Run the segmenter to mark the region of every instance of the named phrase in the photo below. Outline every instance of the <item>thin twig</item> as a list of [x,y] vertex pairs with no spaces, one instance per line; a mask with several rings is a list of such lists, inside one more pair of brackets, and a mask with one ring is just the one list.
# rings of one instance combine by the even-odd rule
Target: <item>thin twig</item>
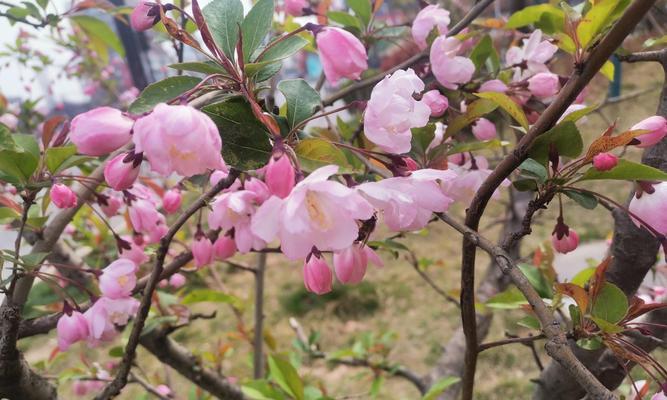
[[488,349],[509,344],[519,343],[524,344],[531,343],[537,340],[545,338],[545,335],[541,334],[540,335],[524,337],[513,337],[492,342],[484,343],[479,345],[478,350],[480,353]]
[[264,377],[264,368],[263,345],[264,340],[263,331],[264,313],[263,309],[264,303],[264,285],[265,269],[267,258],[267,253],[259,253],[257,256],[257,265],[255,269],[255,299],[254,322],[253,357],[253,375],[254,379],[260,379]]
[[416,256],[413,251],[410,250],[408,251],[410,262],[413,268],[428,285],[437,293],[446,300],[453,304],[458,308],[460,308],[459,302],[453,297],[448,294],[433,281],[420,267]]
[[153,386],[148,382],[134,373],[130,372],[130,381],[135,382],[144,388],[148,392],[152,394],[161,400],[170,400],[170,398],[163,395]]

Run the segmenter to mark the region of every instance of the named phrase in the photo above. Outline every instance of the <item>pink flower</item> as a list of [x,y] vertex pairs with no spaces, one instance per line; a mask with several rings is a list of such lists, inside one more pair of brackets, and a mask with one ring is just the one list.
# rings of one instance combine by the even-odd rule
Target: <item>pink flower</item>
[[574,250],[578,247],[579,242],[579,238],[577,233],[566,225],[562,224],[559,229],[558,223],[552,235],[552,244],[555,251],[559,253],[565,254],[570,252]]
[[144,199],[136,199],[129,208],[129,212],[130,220],[135,231],[147,234],[149,237],[149,243],[157,243],[166,233],[168,229],[166,225],[165,217],[157,211],[156,206],[148,200]]
[[183,274],[177,273],[176,273],[169,278],[169,284],[172,288],[177,289],[181,287],[185,284],[187,280],[186,278]]
[[600,153],[593,157],[593,165],[597,170],[602,171],[606,171],[611,169],[615,167],[618,163],[618,157],[611,153]]
[[102,341],[108,341],[114,338],[117,334],[116,325],[123,326],[127,324],[130,316],[136,314],[139,306],[139,301],[131,297],[115,299],[111,299],[107,297],[100,297],[84,314],[88,322],[89,334],[89,344],[94,345]]
[[480,118],[472,125],[472,132],[475,137],[476,138],[481,141],[488,140],[495,138],[497,134],[496,127],[494,123],[485,118]]
[[329,165],[315,170],[306,178],[297,184],[288,197],[283,199],[273,196],[260,206],[252,219],[252,232],[266,242],[273,240],[276,236],[280,239],[282,252],[290,259],[305,258],[314,246],[323,251],[330,250],[341,250],[350,246],[356,239],[359,232],[357,221],[369,219],[373,214],[373,207],[355,191],[337,182],[327,180],[339,170],[337,166]]
[[283,198],[287,197],[295,185],[295,170],[287,156],[284,154],[276,159],[271,157],[267,166],[264,178],[265,182],[268,187],[270,194]]
[[433,73],[438,82],[448,89],[456,89],[458,85],[469,82],[475,71],[475,67],[472,61],[468,58],[457,55],[461,48],[461,41],[454,37],[439,36],[433,43],[430,52],[430,62]]
[[119,102],[125,105],[129,106],[138,96],[140,92],[138,88],[137,88],[133,86],[122,92],[119,96]]
[[167,214],[171,214],[175,212],[180,208],[182,200],[181,193],[179,189],[171,189],[166,192],[163,196],[162,203],[163,203],[163,207]]
[[100,207],[104,214],[109,218],[116,215],[119,209],[122,207],[123,203],[122,197],[119,196],[113,192],[109,191],[105,192],[106,200],[106,204],[100,204]]
[[421,50],[427,49],[428,45],[426,40],[433,29],[437,28],[439,35],[445,35],[448,31],[448,26],[450,22],[450,12],[441,8],[437,5],[429,5],[421,10],[417,15],[412,25],[412,38]]
[[337,277],[340,282],[344,284],[355,284],[361,282],[366,272],[368,261],[380,267],[383,266],[383,262],[369,246],[354,244],[348,248],[334,253],[333,259],[334,269]]
[[223,261],[229,258],[235,254],[237,250],[235,241],[230,237],[226,235],[220,235],[213,245],[214,254],[217,259]]
[[88,381],[79,380],[75,380],[72,384],[72,393],[78,396],[84,396],[89,393],[89,388]]
[[667,400],[667,395],[665,395],[665,391],[659,391],[658,393],[654,394],[651,398],[651,400]]
[[140,32],[145,31],[153,27],[160,19],[159,6],[155,3],[148,1],[140,0],[136,7],[132,11],[130,18],[131,25],[133,29]]
[[107,297],[113,299],[118,299],[130,296],[136,284],[136,277],[137,265],[129,259],[122,258],[113,262],[103,269],[101,276],[99,278],[99,287],[102,294]]
[[540,72],[528,79],[528,88],[532,95],[538,98],[544,99],[545,98],[549,98],[555,95],[560,89],[560,84],[558,75],[548,72]]
[[[550,60],[559,48],[547,41],[542,41],[542,31],[538,29],[532,33],[528,39],[524,39],[522,48],[514,46],[509,49],[506,54],[506,62],[508,66],[515,66],[522,65],[525,61],[527,70],[523,74],[523,79],[539,72],[548,72],[548,68],[546,67],[545,63]],[[519,80],[521,76],[521,67],[515,68],[515,76],[514,80]]]
[[258,206],[268,199],[271,195],[269,188],[266,183],[259,179],[255,178],[250,178],[244,181],[243,188],[255,194],[255,202]]
[[343,29],[334,27],[323,27],[316,35],[316,42],[320,54],[320,58],[326,79],[332,84],[336,84],[340,78],[359,79],[362,72],[368,68],[367,61],[368,57],[364,46],[358,38],[349,32]]
[[200,268],[209,264],[213,261],[214,252],[213,251],[213,245],[210,239],[203,235],[202,235],[194,240],[191,248],[196,267]]
[[299,16],[303,15],[303,9],[309,7],[308,0],[285,0],[285,10],[287,14],[294,16]]
[[638,147],[646,148],[654,145],[661,141],[667,134],[667,119],[661,116],[653,116],[643,120],[631,127],[631,130],[647,130],[651,132],[635,137],[641,142]]
[[87,321],[83,314],[77,311],[72,311],[69,316],[66,312],[58,319],[57,326],[58,346],[61,351],[67,351],[71,345],[88,337],[88,326]]
[[410,150],[412,134],[410,129],[425,126],[428,122],[431,110],[424,100],[418,101],[413,98],[413,94],[421,92],[424,88],[424,84],[417,76],[411,68],[406,70],[399,70],[387,76],[373,88],[370,99],[365,110],[364,121],[364,131],[367,138],[385,151],[398,154],[406,153]]
[[122,248],[119,251],[119,257],[123,259],[127,259],[132,261],[138,266],[148,261],[150,258],[144,251],[144,246],[136,244],[132,239],[125,237],[124,240],[131,246],[130,250]]
[[209,169],[221,169],[225,167],[221,154],[222,145],[218,129],[212,120],[205,114],[190,106],[178,105],[168,105],[160,102],[152,113],[139,119],[135,124],[133,138],[136,147],[134,152],[143,152],[151,166],[152,170],[165,176],[174,172],[187,177],[205,172]]
[[437,117],[442,116],[448,107],[449,106],[447,97],[443,96],[438,90],[431,90],[424,93],[421,99],[428,105],[431,110],[431,117]]
[[11,131],[12,131],[16,130],[19,121],[17,117],[13,114],[9,113],[5,113],[5,114],[0,115],[0,124],[2,124],[6,126]]
[[129,162],[124,161],[128,154],[120,154],[115,157],[106,163],[104,170],[104,175],[106,183],[115,190],[120,191],[130,188],[134,184],[139,174],[140,170],[139,166],[135,167],[133,161],[129,159]]
[[97,156],[105,155],[121,147],[130,141],[131,137],[131,133],[134,122],[131,118],[125,117],[121,111],[110,107],[99,107],[76,116],[71,122],[69,137],[71,141],[75,144],[79,152],[86,155]]
[[253,249],[258,250],[264,248],[266,244],[265,241],[251,230],[251,217],[255,214],[258,198],[255,192],[248,190],[240,190],[233,192],[223,193],[212,203],[212,211],[208,217],[209,227],[213,229],[222,228],[223,232],[234,228],[234,237],[237,247],[240,252],[245,253]]
[[51,200],[55,206],[62,209],[75,207],[77,204],[77,197],[75,193],[67,186],[59,183],[52,186],[50,192]]
[[500,80],[496,79],[495,79],[483,83],[479,88],[479,92],[497,92],[502,93],[507,92],[508,88],[506,84]]
[[[661,182],[656,184],[652,184],[652,192],[644,190],[639,196],[633,196],[629,205],[629,211],[658,232],[664,235],[667,235],[667,208],[667,183]],[[633,218],[633,222],[638,226],[641,226],[641,222]]]
[[[449,180],[443,181],[443,187],[446,193],[455,200],[465,205],[470,203],[478,189],[491,173],[493,171],[488,168],[488,161],[483,156],[476,156],[474,160],[464,157],[462,161],[466,164],[459,166],[452,166],[451,170],[458,175],[454,178]],[[502,187],[506,187],[510,185],[510,181],[505,179],[501,185]],[[500,191],[496,190],[491,198],[497,199]]]
[[303,272],[304,276],[304,283],[307,290],[320,295],[330,292],[332,289],[333,276],[331,271],[324,258],[320,258],[312,254],[304,264]]
[[161,384],[156,387],[156,391],[161,395],[167,397],[171,396],[172,395],[172,391],[171,390],[167,385]]

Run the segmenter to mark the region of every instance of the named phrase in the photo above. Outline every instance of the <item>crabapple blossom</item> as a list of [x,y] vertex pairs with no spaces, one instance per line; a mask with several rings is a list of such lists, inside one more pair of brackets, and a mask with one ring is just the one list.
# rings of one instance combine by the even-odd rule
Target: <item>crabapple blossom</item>
[[429,5],[421,10],[417,15],[413,21],[411,31],[413,39],[421,51],[429,47],[426,40],[433,29],[437,28],[439,35],[445,35],[448,31],[448,26],[450,22],[450,12],[437,5]]
[[548,72],[541,72],[536,74],[528,79],[528,89],[531,93],[534,96],[542,99],[549,98],[557,94],[560,89],[560,84],[558,75]]
[[67,186],[61,183],[57,183],[52,186],[50,192],[51,200],[55,206],[62,209],[75,207],[77,204],[77,197],[75,193]]
[[234,228],[234,237],[237,247],[240,252],[245,253],[253,249],[258,250],[263,248],[266,244],[262,238],[251,231],[251,218],[255,213],[258,202],[258,196],[254,191],[248,190],[237,190],[239,191],[223,193],[219,195],[212,205],[212,211],[208,217],[209,227],[213,229],[222,228],[223,232]]
[[143,153],[148,160],[152,170],[165,176],[174,172],[187,177],[205,172],[209,169],[221,169],[225,167],[221,154],[222,144],[218,130],[214,122],[204,113],[192,107],[183,105],[168,105],[160,102],[154,109],[152,113],[137,120],[135,124],[133,138],[136,153]]
[[185,284],[187,280],[185,276],[183,275],[184,274],[176,273],[169,278],[169,284],[172,288],[177,289],[181,287]]
[[108,191],[104,196],[105,205],[100,202],[100,207],[104,214],[109,218],[117,214],[118,210],[122,207],[123,203],[122,197],[113,192]]
[[165,235],[168,229],[166,225],[165,216],[159,213],[155,205],[151,201],[141,198],[136,200],[135,200],[129,208],[129,212],[130,220],[135,231],[147,234],[149,239],[149,243],[156,243]]
[[60,351],[67,351],[72,344],[87,338],[89,334],[88,325],[87,321],[83,314],[77,311],[72,311],[69,315],[65,313],[58,319],[56,330],[57,330],[58,344]]
[[574,230],[569,228],[563,221],[562,217],[559,217],[552,234],[552,246],[556,252],[564,254],[568,253],[578,248],[579,240],[578,234]]
[[495,138],[497,135],[496,127],[494,123],[485,118],[479,118],[472,126],[472,132],[475,137],[476,138],[481,141],[488,140]]
[[362,72],[368,68],[367,62],[368,58],[365,47],[358,38],[346,30],[339,28],[327,26],[320,28],[316,35],[316,41],[324,74],[328,82],[335,85],[341,78],[355,79],[359,79]]
[[102,341],[108,341],[114,338],[117,334],[115,326],[123,326],[127,324],[130,316],[136,314],[139,306],[139,301],[131,297],[115,299],[111,299],[107,297],[100,297],[84,314],[88,322],[89,332],[88,340],[91,345],[95,345]]
[[653,116],[643,120],[631,127],[631,130],[647,130],[651,132],[636,137],[641,143],[636,146],[643,148],[653,146],[662,140],[667,134],[667,119],[661,116]]
[[365,274],[367,267],[369,261],[379,267],[383,267],[383,262],[371,248],[362,244],[354,244],[348,248],[334,253],[333,258],[333,263],[336,276],[341,283],[346,284],[355,284],[361,282]]
[[98,156],[105,155],[123,146],[131,140],[131,133],[134,122],[132,119],[124,115],[120,110],[109,107],[99,107],[78,115],[71,122],[69,136],[70,140],[75,144],[79,153],[92,156]]
[[255,194],[255,198],[254,200],[257,205],[260,205],[270,197],[271,195],[269,188],[266,183],[259,179],[255,178],[248,178],[244,183],[244,188],[249,191]]
[[209,264],[213,261],[214,255],[213,249],[213,245],[210,239],[201,233],[193,242],[191,249],[193,257],[194,258],[196,267],[200,268]]
[[122,258],[113,262],[103,269],[101,276],[99,278],[99,287],[102,294],[107,297],[113,299],[117,299],[126,297],[130,295],[136,284],[136,276],[137,266],[131,259]]
[[643,190],[640,194],[639,190],[632,198],[628,208],[631,213],[643,221],[643,223],[633,217],[633,222],[638,226],[644,223],[648,224],[659,233],[667,236],[667,214],[665,211],[667,208],[667,183],[661,182],[656,184],[652,184],[650,190]]
[[140,32],[145,31],[153,27],[160,19],[159,7],[158,3],[144,0],[140,0],[133,10],[130,16],[130,22],[133,29]]
[[446,110],[449,106],[448,99],[444,96],[437,90],[431,90],[424,93],[421,99],[428,105],[431,110],[431,117],[438,117],[443,115]]
[[171,214],[176,212],[180,208],[182,201],[181,191],[178,189],[171,189],[166,191],[162,199],[163,208],[167,214]]
[[237,250],[235,241],[230,237],[226,235],[220,235],[214,243],[213,245],[214,255],[217,259],[223,261],[227,259],[235,254]]
[[129,243],[130,249],[122,248],[122,246],[119,250],[119,258],[126,259],[133,261],[136,265],[140,265],[148,261],[150,258],[144,251],[144,246],[138,244],[133,240],[129,240],[125,237],[124,240]]
[[508,87],[505,83],[498,79],[493,79],[495,80],[490,80],[483,83],[482,84],[479,89],[479,92],[496,92],[503,93],[508,91]]
[[289,158],[284,154],[277,158],[271,157],[265,171],[264,180],[271,194],[281,198],[284,198],[288,196],[295,184],[295,170]]
[[120,154],[108,161],[104,169],[104,175],[106,183],[115,190],[120,191],[130,188],[134,184],[139,174],[140,170],[139,166],[135,166],[133,160],[126,161],[129,156],[126,154]]
[[424,126],[428,123],[431,110],[425,101],[413,99],[413,94],[421,92],[424,88],[424,84],[411,68],[406,70],[398,70],[392,74],[387,76],[373,88],[370,98],[365,109],[364,122],[364,131],[367,138],[385,151],[398,154],[406,153],[410,150],[412,133],[409,129]]
[[475,71],[474,63],[468,58],[457,55],[461,48],[462,44],[460,40],[454,37],[439,36],[433,43],[430,52],[430,61],[433,74],[439,83],[449,89],[456,89],[458,85],[469,82]]
[[4,125],[12,131],[16,130],[19,121],[17,117],[13,114],[9,113],[5,113],[5,114],[0,115],[0,124]]
[[160,385],[159,385],[155,388],[157,393],[158,392],[161,395],[165,397],[168,397],[172,395],[172,391],[171,390],[167,385],[162,384]]
[[320,256],[311,255],[304,264],[303,271],[304,284],[308,291],[321,295],[330,292],[332,289],[333,275],[324,257]]
[[308,7],[309,5],[307,0],[285,0],[285,10],[287,14],[294,16],[299,16],[303,15],[304,9]]
[[600,171],[606,171],[611,169],[615,167],[618,163],[618,157],[611,153],[600,153],[595,155],[592,160],[594,168]]
[[[492,172],[488,167],[488,161],[483,156],[477,156],[473,159],[468,159],[464,156],[460,161],[464,161],[463,165],[452,166],[451,170],[456,173],[456,177],[452,179],[444,181],[443,185],[446,193],[455,200],[467,205],[471,202],[475,194],[481,185]],[[501,183],[501,187],[506,187],[510,185],[510,181],[506,179]],[[496,199],[499,195],[499,189],[493,193],[492,198]]]
[[328,165],[315,170],[307,177],[296,185],[288,197],[284,199],[273,196],[260,206],[252,220],[252,232],[267,243],[277,237],[280,239],[282,252],[290,259],[305,258],[315,246],[322,251],[341,250],[350,246],[356,239],[359,231],[357,221],[369,219],[373,214],[373,207],[355,191],[337,182],[329,181],[329,177],[338,172],[338,166]]
[[[519,80],[522,76],[524,79],[540,72],[548,72],[548,67],[544,64],[551,59],[558,49],[558,47],[546,40],[542,41],[542,30],[536,29],[528,38],[523,40],[523,47],[514,46],[509,48],[506,54],[506,62],[508,66],[516,66],[515,71],[515,76],[514,80]],[[522,69],[525,69],[522,75]]]

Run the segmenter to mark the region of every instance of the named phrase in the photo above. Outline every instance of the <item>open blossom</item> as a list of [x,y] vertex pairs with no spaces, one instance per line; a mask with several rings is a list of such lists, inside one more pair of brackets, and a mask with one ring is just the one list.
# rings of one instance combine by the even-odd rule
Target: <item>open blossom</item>
[[74,208],[77,204],[77,197],[75,193],[67,186],[59,183],[52,186],[50,192],[51,200],[55,206],[62,209],[67,208]]
[[70,140],[75,144],[79,153],[94,156],[99,156],[107,154],[123,146],[131,140],[131,133],[134,122],[131,118],[126,117],[121,111],[110,107],[99,107],[78,115],[71,122],[69,136]]
[[204,113],[192,107],[183,105],[168,105],[160,102],[155,108],[152,113],[139,119],[135,124],[133,138],[136,153],[143,153],[150,163],[152,170],[166,176],[174,172],[187,177],[205,172],[209,169],[224,169],[224,164],[221,154],[222,144],[218,130],[214,122]]
[[323,70],[326,78],[331,84],[335,84],[342,78],[355,79],[359,79],[362,72],[368,68],[367,62],[368,58],[365,47],[358,38],[346,30],[339,28],[326,26],[322,28],[316,35],[316,41]]
[[424,84],[411,68],[406,70],[399,70],[387,76],[373,88],[370,99],[365,110],[364,121],[364,131],[367,138],[385,151],[398,154],[406,153],[410,150],[412,134],[410,130],[412,128],[425,126],[428,122],[431,111],[430,107],[422,100],[418,101],[413,98],[413,94],[421,92],[424,88]]
[[224,232],[234,228],[234,237],[237,248],[240,252],[245,253],[253,249],[258,250],[264,248],[266,244],[259,235],[254,234],[251,228],[251,218],[255,214],[258,203],[258,196],[254,191],[248,190],[237,190],[239,191],[224,193],[219,195],[212,205],[212,211],[208,217],[209,227],[213,229],[221,228]]
[[[545,63],[550,60],[558,49],[558,47],[548,41],[542,41],[542,31],[538,29],[531,34],[529,38],[523,40],[523,45],[521,48],[516,46],[509,48],[506,54],[506,62],[508,66],[517,66],[515,70],[515,76],[514,80],[519,80],[521,76],[527,78],[539,72],[549,72]],[[525,70],[522,75],[522,69],[525,61]]]
[[592,160],[594,168],[600,171],[606,171],[611,169],[615,167],[618,163],[618,157],[611,153],[600,153],[595,155]]
[[118,155],[106,163],[104,170],[104,175],[106,183],[115,190],[120,191],[130,188],[136,180],[141,169],[137,166],[135,168],[133,161],[126,162],[127,154],[122,154]]
[[105,198],[106,204],[100,204],[100,207],[104,214],[109,218],[116,215],[118,211],[123,205],[123,201],[122,197],[114,192],[108,191],[105,194]]
[[291,163],[289,157],[284,154],[275,159],[272,156],[267,166],[264,179],[270,193],[281,198],[285,198],[291,191],[295,184],[295,170]]
[[439,35],[445,35],[448,31],[448,26],[450,22],[450,12],[436,5],[429,5],[420,11],[413,22],[411,31],[413,39],[420,49],[424,50],[428,45],[426,40],[433,29],[437,28]]
[[449,106],[448,99],[444,96],[437,90],[431,90],[424,93],[421,99],[428,105],[431,110],[431,117],[437,117],[442,116],[446,110]]
[[285,10],[287,14],[294,16],[299,16],[303,15],[303,10],[309,6],[308,1],[306,0],[285,0]]
[[214,243],[213,245],[214,255],[217,259],[223,261],[234,255],[236,253],[237,249],[235,241],[230,237],[226,235],[220,235]]
[[350,246],[356,239],[359,231],[357,221],[369,219],[373,214],[373,207],[355,191],[337,182],[327,180],[339,170],[337,166],[329,165],[316,170],[296,185],[288,197],[283,199],[273,196],[259,207],[252,221],[252,232],[268,243],[276,237],[280,239],[282,252],[290,259],[305,258],[315,246],[322,251],[341,250]]
[[133,10],[130,16],[131,27],[138,32],[145,31],[153,27],[160,19],[159,7],[157,3],[144,0],[140,0]]
[[362,244],[354,244],[348,248],[334,253],[333,259],[334,269],[337,277],[340,282],[346,284],[355,284],[361,282],[365,274],[369,261],[379,267],[384,265],[382,261],[374,251],[369,247]]
[[497,135],[496,127],[494,123],[485,118],[479,118],[472,126],[472,132],[476,139],[481,140],[481,141],[488,140],[495,138]]
[[162,202],[164,210],[169,214],[175,213],[179,209],[181,205],[182,199],[181,193],[179,189],[171,189],[166,191],[162,198]]
[[113,262],[103,269],[101,276],[99,278],[99,288],[103,295],[112,299],[116,299],[130,296],[136,284],[136,277],[137,265],[131,260],[122,258]]
[[62,351],[67,351],[72,344],[87,338],[89,333],[87,321],[83,314],[77,311],[72,311],[70,315],[64,313],[59,319],[57,325],[58,348]]
[[127,324],[130,316],[136,315],[139,305],[139,301],[131,297],[115,299],[111,299],[107,297],[100,297],[84,314],[88,323],[89,331],[89,335],[88,339],[90,344],[94,345],[102,341],[107,341],[112,339],[117,335],[116,326],[123,326]]
[[532,95],[541,99],[549,98],[557,94],[560,89],[560,84],[558,75],[548,72],[541,72],[536,74],[528,79],[528,88]]
[[430,62],[433,73],[439,83],[445,87],[451,89],[456,89],[458,85],[469,82],[474,74],[475,68],[474,63],[468,58],[457,55],[461,48],[462,44],[460,40],[454,37],[439,36],[433,43],[430,52]]
[[[475,194],[479,188],[492,172],[488,167],[488,161],[483,156],[477,156],[473,159],[464,159],[465,163],[459,166],[452,166],[451,170],[458,175],[454,178],[443,182],[446,193],[455,200],[467,205],[471,202]],[[510,181],[505,179],[500,186],[505,187],[510,186]],[[497,189],[492,196],[492,198],[498,198],[499,192]]]
[[[629,211],[658,232],[664,235],[667,235],[667,208],[667,183],[661,182],[662,183],[652,184],[652,194],[648,191],[643,191],[639,197],[634,195],[629,205]],[[642,224],[633,217],[633,221],[638,227]]]
[[309,291],[321,295],[330,292],[332,289],[333,275],[324,257],[319,257],[312,255],[304,264],[303,272],[305,288]]
[[200,268],[209,264],[213,261],[214,255],[213,248],[213,244],[209,238],[202,234],[193,241],[191,248],[196,267]]
[[156,206],[148,200],[142,198],[135,200],[129,208],[129,212],[130,220],[135,231],[147,234],[150,243],[156,243],[165,235],[168,229],[166,225],[165,216],[158,212]]
[[119,257],[125,259],[131,260],[133,262],[138,266],[148,261],[150,258],[144,251],[144,246],[138,244],[134,241],[126,237],[122,240],[124,240],[129,243],[130,249],[120,248],[119,251]]
[[631,130],[647,130],[651,132],[636,137],[641,143],[637,146],[642,148],[653,146],[662,140],[667,134],[667,119],[661,116],[653,116],[643,120],[631,127]]

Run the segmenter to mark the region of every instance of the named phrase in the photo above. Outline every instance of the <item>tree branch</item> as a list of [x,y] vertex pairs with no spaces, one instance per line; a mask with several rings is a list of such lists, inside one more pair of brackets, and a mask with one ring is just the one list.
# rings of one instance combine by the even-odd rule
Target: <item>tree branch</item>
[[484,343],[479,345],[478,349],[479,353],[492,348],[509,344],[513,344],[518,343],[525,344],[532,343],[535,341],[545,338],[543,334],[540,335],[524,337],[513,337],[497,341]]
[[255,269],[255,296],[254,325],[253,352],[253,375],[254,379],[260,379],[264,377],[264,369],[263,346],[264,339],[263,332],[264,313],[263,309],[264,303],[264,281],[267,256],[266,252],[257,254],[257,265]]

